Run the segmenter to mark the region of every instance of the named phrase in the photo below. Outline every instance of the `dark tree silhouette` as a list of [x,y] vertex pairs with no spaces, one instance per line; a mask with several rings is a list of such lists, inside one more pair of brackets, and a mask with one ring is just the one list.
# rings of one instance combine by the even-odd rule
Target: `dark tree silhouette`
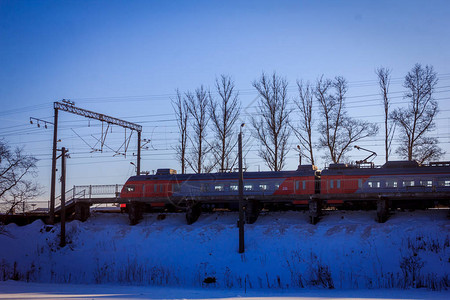
[[253,82],[253,85],[259,93],[258,114],[251,117],[251,122],[254,129],[254,135],[259,141],[261,145],[258,153],[272,171],[278,171],[282,170],[285,164],[285,160],[289,150],[288,141],[290,135],[289,124],[289,115],[292,110],[288,107],[289,101],[287,94],[287,89],[288,83],[285,79],[277,76],[275,72],[270,78],[263,73],[260,79]]
[[36,198],[41,192],[39,186],[28,178],[31,176],[36,175],[36,165],[37,159],[34,157],[29,155],[25,155],[22,148],[16,148],[13,150],[2,140],[0,140],[0,200],[2,203],[2,209],[4,213],[9,214],[13,213],[17,207],[23,207],[31,199]]
[[444,153],[438,145],[438,138],[428,137],[425,135],[435,127],[434,119],[438,112],[438,104],[433,97],[435,87],[438,81],[437,75],[432,66],[427,65],[423,68],[421,64],[416,64],[408,73],[405,78],[403,86],[408,90],[403,97],[409,100],[408,108],[397,108],[391,113],[391,117],[401,129],[400,136],[403,144],[395,151],[403,157],[409,160],[416,160],[421,163],[434,159],[439,159]]
[[236,161],[234,157],[232,159],[231,155],[237,144],[237,134],[234,127],[240,113],[240,104],[238,98],[238,92],[236,92],[234,83],[230,76],[221,75],[220,79],[216,79],[216,90],[219,96],[217,100],[210,96],[210,117],[212,124],[212,130],[214,133],[216,142],[213,145],[214,164],[218,166],[220,172],[224,172],[232,169]]
[[182,97],[181,93],[177,89],[177,95],[175,100],[172,100],[172,106],[174,110],[176,115],[177,125],[179,130],[180,136],[177,144],[175,148],[177,158],[181,165],[181,173],[185,175],[186,169],[186,161],[188,134],[187,128],[189,117],[188,105],[185,98]]
[[211,149],[206,140],[207,134],[207,128],[209,120],[208,110],[209,102],[209,94],[203,86],[195,90],[195,94],[188,92],[186,94],[186,98],[188,106],[188,111],[191,117],[191,124],[193,132],[189,137],[192,144],[192,150],[191,154],[186,161],[190,168],[196,173],[209,172],[214,168],[214,164],[207,165],[207,156]]
[[306,157],[309,162],[314,165],[315,163],[314,159],[312,135],[313,127],[313,111],[314,93],[314,89],[309,82],[305,84],[301,81],[297,81],[297,83],[299,98],[294,100],[294,103],[296,107],[295,111],[298,112],[299,120],[298,124],[290,124],[298,140],[300,145],[300,154],[304,157]]
[[334,80],[326,79],[322,77],[316,82],[315,95],[319,105],[321,120],[318,129],[320,135],[319,146],[324,147],[328,150],[329,154],[324,156],[325,159],[330,159],[334,163],[339,163],[345,159],[345,154],[353,148],[349,147],[357,141],[369,136],[375,135],[378,131],[378,127],[374,124],[364,121],[351,118],[347,113],[345,109],[345,97],[348,87],[346,80],[342,77],[338,76]]
[[385,135],[384,140],[385,138],[385,159],[386,163],[389,159],[389,157],[391,150],[391,145],[395,131],[395,123],[391,124],[389,116],[390,103],[389,94],[389,90],[391,74],[391,69],[381,67],[376,70],[381,95],[383,98],[384,115]]

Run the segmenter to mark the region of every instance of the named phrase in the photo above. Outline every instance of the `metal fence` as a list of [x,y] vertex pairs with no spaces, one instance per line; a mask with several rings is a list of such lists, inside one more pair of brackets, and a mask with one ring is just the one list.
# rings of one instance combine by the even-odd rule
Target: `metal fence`
[[[109,198],[119,197],[120,192],[124,184],[116,184],[114,185],[89,185],[73,186],[73,188],[65,192],[65,198],[66,204],[74,199]],[[55,198],[55,207],[59,207],[61,203],[61,195]]]
[[72,190],[73,196],[72,198],[85,198],[108,197],[118,197],[119,194],[123,186],[122,184],[117,184],[113,185],[90,185],[74,186]]

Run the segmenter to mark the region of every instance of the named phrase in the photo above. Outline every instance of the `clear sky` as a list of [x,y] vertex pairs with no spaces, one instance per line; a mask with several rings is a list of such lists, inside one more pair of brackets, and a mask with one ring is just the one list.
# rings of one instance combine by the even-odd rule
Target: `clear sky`
[[[161,168],[181,169],[174,159],[173,147],[177,139],[177,130],[170,101],[176,88],[182,91],[193,90],[202,84],[212,88],[216,77],[223,73],[233,76],[244,108],[243,121],[254,111],[256,93],[250,84],[264,72],[275,72],[289,80],[291,96],[295,97],[295,80],[300,79],[314,81],[323,73],[326,77],[343,76],[349,81],[347,106],[352,116],[382,124],[382,109],[374,70],[382,65],[392,69],[392,97],[397,106],[406,105],[401,96],[403,78],[415,63],[431,64],[438,73],[439,81],[436,95],[441,111],[437,119],[437,130],[431,134],[438,137],[442,147],[447,153],[443,159],[450,160],[450,61],[450,1],[173,1],[0,1],[0,135],[12,146],[24,146],[26,152],[39,158],[39,179],[45,190],[49,191],[52,130],[29,124],[29,116],[52,121],[52,102],[65,98],[75,101],[77,106],[143,124],[143,137],[153,140],[143,155],[142,169],[151,171]],[[134,172],[132,152],[136,150],[136,140],[132,139],[127,157],[117,156],[106,147],[104,153],[89,153],[101,133],[100,123],[61,112],[60,145],[67,147],[72,154],[68,164],[68,185],[122,183]],[[246,160],[250,170],[267,169],[256,155],[257,142],[251,140]],[[382,135],[359,143],[379,153],[375,162],[380,164],[384,161]],[[124,140],[124,130],[115,126],[105,143],[112,149],[118,149]],[[286,169],[296,169],[297,154],[291,150]],[[353,151],[350,155],[356,160],[366,155]],[[297,143],[292,138],[292,149]]]

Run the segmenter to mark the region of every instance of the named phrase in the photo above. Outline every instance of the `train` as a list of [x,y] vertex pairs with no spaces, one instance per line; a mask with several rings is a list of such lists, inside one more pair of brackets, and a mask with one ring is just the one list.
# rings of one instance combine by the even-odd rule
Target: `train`
[[[385,222],[392,208],[427,208],[439,205],[448,207],[450,196],[450,162],[434,162],[423,166],[415,161],[390,161],[377,168],[372,164],[331,164],[321,171],[315,165],[299,165],[296,171],[287,171],[243,172],[243,194],[245,205],[245,216],[247,224],[255,222],[261,209],[278,209],[291,208],[308,209],[311,224],[316,224],[325,208],[341,209],[376,209],[378,222]],[[120,195],[122,202],[127,208],[132,225],[137,223],[145,209],[182,210],[186,212],[186,219],[188,224],[195,222],[203,210],[236,209],[239,203],[239,172],[224,173],[180,174],[171,169],[158,169],[155,175],[140,175],[130,177],[124,185]]]

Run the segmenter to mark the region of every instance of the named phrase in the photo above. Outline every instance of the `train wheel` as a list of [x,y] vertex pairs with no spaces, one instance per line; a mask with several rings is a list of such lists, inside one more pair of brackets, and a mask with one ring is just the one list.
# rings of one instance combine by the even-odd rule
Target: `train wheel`
[[128,209],[129,218],[130,222],[130,225],[136,225],[141,218],[142,220],[143,213],[143,209],[142,204],[133,202],[127,205]]
[[197,221],[201,213],[201,205],[197,203],[189,203],[186,209],[186,220],[188,225],[190,225]]
[[377,200],[377,222],[379,223],[385,223],[389,215],[389,204],[388,200],[389,199],[381,198]]
[[246,207],[245,212],[245,219],[247,224],[251,224],[255,223],[258,218],[260,210],[260,205],[259,201],[255,200],[249,200]]

